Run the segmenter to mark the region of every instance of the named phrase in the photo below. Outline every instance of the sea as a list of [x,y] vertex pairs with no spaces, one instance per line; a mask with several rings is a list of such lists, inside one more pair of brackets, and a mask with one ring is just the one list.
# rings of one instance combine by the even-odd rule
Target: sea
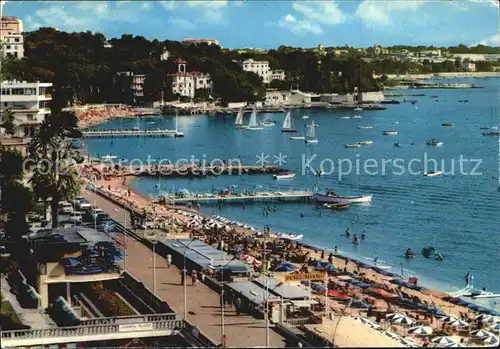
[[[292,180],[274,180],[270,174],[212,176],[201,178],[139,178],[132,182],[133,189],[143,195],[155,197],[163,193],[185,190],[194,193],[204,193],[229,189],[236,191],[271,191],[312,190],[322,192],[332,188],[340,195],[374,194],[371,203],[354,205],[344,210],[329,210],[310,202],[201,205],[202,212],[224,216],[261,229],[268,224],[274,232],[286,232],[304,235],[304,242],[326,249],[337,247],[342,253],[369,264],[376,257],[394,273],[418,277],[422,285],[450,293],[465,287],[464,277],[469,270],[474,276],[474,286],[500,294],[500,228],[499,137],[483,136],[481,127],[499,127],[500,86],[497,78],[445,80],[447,82],[479,84],[485,88],[471,89],[394,90],[388,93],[411,95],[385,98],[399,100],[401,104],[387,104],[386,110],[372,111],[297,109],[291,112],[297,134],[281,133],[284,113],[265,113],[257,115],[259,122],[270,120],[277,122],[275,126],[253,131],[234,128],[235,115],[206,115],[178,116],[178,129],[186,134],[184,138],[86,139],[87,150],[91,156],[113,155],[120,159],[145,163],[168,159],[173,163],[190,162],[194,159],[216,164],[223,160],[246,165],[266,164],[277,165],[297,175]],[[175,127],[175,116],[155,116],[139,118],[113,119],[91,129],[162,129]],[[289,136],[302,136],[312,120],[316,125],[317,144],[308,144],[300,140],[290,140]],[[440,262],[422,257],[421,250],[425,247],[432,247],[445,258]],[[352,243],[352,234],[361,234],[364,229],[367,238],[358,245]],[[373,141],[373,144],[355,148],[343,147],[359,141]],[[499,309],[498,299],[482,300],[483,305]],[[424,171],[443,170],[443,176],[426,177]],[[408,260],[403,254],[410,247],[416,254],[416,258]],[[428,146],[427,142],[433,138],[444,143],[441,147]],[[398,135],[382,135],[386,130],[396,130]],[[347,228],[351,230],[351,239],[344,236]],[[449,121],[455,126],[441,126]],[[251,115],[245,113],[246,124]],[[321,177],[314,173],[322,169]],[[270,213],[264,214],[266,206]]]

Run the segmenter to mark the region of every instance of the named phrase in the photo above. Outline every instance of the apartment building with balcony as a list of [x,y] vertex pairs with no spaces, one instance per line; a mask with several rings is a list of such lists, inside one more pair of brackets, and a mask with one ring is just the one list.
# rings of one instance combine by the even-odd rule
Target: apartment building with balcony
[[22,34],[23,28],[22,21],[14,17],[8,16],[2,16],[0,23],[0,40],[2,47],[2,52],[4,57],[11,55],[11,56],[19,59],[24,57],[24,43]]
[[275,70],[271,70],[269,62],[265,61],[256,61],[252,59],[248,59],[240,63],[244,71],[252,72],[258,75],[262,78],[264,84],[268,84],[274,80],[280,80],[284,81],[286,77],[285,71],[281,69]]
[[194,98],[197,89],[206,89],[210,94],[213,89],[213,82],[209,73],[205,73],[197,71],[187,72],[186,67],[187,62],[180,58],[179,58],[174,61],[178,67],[177,72],[168,74],[168,77],[171,82],[172,90],[173,94],[178,94],[185,97]]
[[50,104],[52,100],[52,83],[31,82],[21,81],[5,81],[0,84],[0,116],[3,121],[3,113],[7,110],[11,110],[14,115],[14,137],[33,137],[37,128],[46,118],[50,113]]
[[[129,71],[122,71],[116,73],[113,79],[113,83],[114,89],[117,94],[124,93],[129,87],[132,92],[133,104],[141,100],[144,96],[144,85],[146,78],[146,74],[139,74]],[[132,101],[121,100],[119,101],[125,103],[129,103]]]
[[41,299],[41,308],[47,308],[50,302],[62,294],[58,292],[54,293],[50,291],[53,284],[56,289],[60,289],[60,285],[66,285],[66,296],[71,295],[71,284],[111,280],[120,278],[123,267],[124,254],[115,244],[109,235],[91,228],[76,226],[78,227],[48,229],[29,234],[26,239],[38,271],[37,289]]

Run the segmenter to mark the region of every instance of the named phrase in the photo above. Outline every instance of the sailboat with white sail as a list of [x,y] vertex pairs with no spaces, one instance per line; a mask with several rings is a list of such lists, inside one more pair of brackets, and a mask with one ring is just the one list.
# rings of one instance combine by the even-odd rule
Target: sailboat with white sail
[[257,111],[255,106],[254,105],[251,115],[250,120],[248,126],[244,129],[249,130],[263,130],[263,128],[262,126],[261,128],[257,122]]
[[319,126],[315,124],[313,120],[311,123],[311,124],[306,126],[307,129],[306,134],[305,142],[307,143],[311,143],[313,144],[318,143],[318,139],[316,137],[316,127]]
[[248,126],[244,125],[243,114],[243,108],[240,108],[236,116],[235,124],[234,122],[236,128],[245,128]]
[[293,126],[291,115],[291,111],[287,111],[285,116],[285,120],[284,120],[281,132],[285,132],[290,133],[297,132],[297,131]]

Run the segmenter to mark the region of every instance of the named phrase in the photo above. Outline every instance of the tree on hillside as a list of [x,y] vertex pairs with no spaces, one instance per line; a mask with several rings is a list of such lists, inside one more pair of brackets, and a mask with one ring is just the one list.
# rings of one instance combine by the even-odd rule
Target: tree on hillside
[[5,128],[5,132],[10,135],[13,135],[15,131],[14,118],[14,113],[9,109],[3,111],[2,116],[2,127]]

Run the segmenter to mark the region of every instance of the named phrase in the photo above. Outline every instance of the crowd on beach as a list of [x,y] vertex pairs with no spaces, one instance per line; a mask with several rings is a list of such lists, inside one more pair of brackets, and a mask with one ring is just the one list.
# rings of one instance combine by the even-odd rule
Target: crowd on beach
[[[278,270],[282,263],[289,263],[296,272],[322,271],[328,275],[326,281],[310,282],[303,282],[301,286],[311,290],[319,304],[312,309],[314,315],[322,314],[326,306],[333,316],[346,316],[347,303],[349,308],[348,314],[355,317],[373,328],[397,333],[398,337],[419,345],[428,346],[436,339],[445,336],[459,344],[481,344],[488,339],[481,330],[490,330],[491,325],[500,319],[494,311],[489,314],[479,314],[471,307],[445,294],[417,286],[418,281],[415,277],[407,282],[396,275],[339,254],[335,251],[327,251],[296,241],[273,238],[269,227],[262,232],[225,220],[205,216],[199,212],[199,206],[193,209],[188,207],[174,207],[166,205],[154,204],[149,200],[131,192],[127,186],[128,181],[121,178],[112,178],[106,181],[102,179],[93,182],[101,193],[142,216],[141,224],[147,225],[147,221],[181,231],[199,239],[210,245],[235,256],[249,264],[254,276]],[[428,329],[428,335],[408,334],[410,325]],[[192,284],[196,285],[198,279],[210,271],[200,271],[193,279]],[[195,218],[200,224],[193,226],[190,222]],[[87,168],[87,173],[96,174],[94,169]],[[249,308],[239,305],[238,312]],[[230,303],[241,296],[234,295]],[[328,306],[325,301],[326,293],[328,297]]]
[[86,108],[82,109],[76,109],[75,113],[78,118],[78,122],[80,127],[86,127],[102,123],[112,118],[129,117],[138,115],[142,115],[140,109],[129,106],[123,105],[101,105],[97,106],[90,106]]

